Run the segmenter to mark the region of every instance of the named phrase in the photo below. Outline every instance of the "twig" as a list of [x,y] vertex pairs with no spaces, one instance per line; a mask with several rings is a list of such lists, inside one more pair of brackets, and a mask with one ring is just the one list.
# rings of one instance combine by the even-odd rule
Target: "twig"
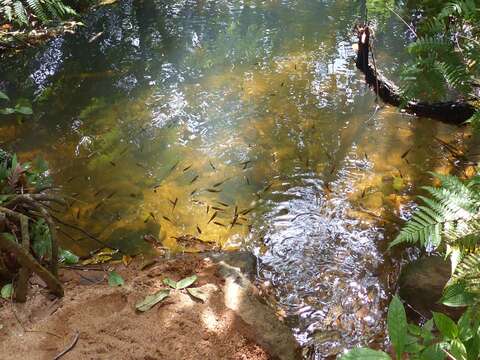
[[[22,266],[19,272],[16,294],[16,300],[20,302],[25,302],[26,300],[28,289],[28,280],[30,276],[30,271],[26,266]],[[22,242],[22,246],[28,251],[30,248],[30,239],[28,227],[28,217],[24,215],[20,215],[20,219]]]
[[396,12],[392,9],[390,7],[386,6],[387,9],[389,10],[399,18],[408,28],[414,35],[417,39],[418,37],[418,36],[414,29],[412,28],[410,24],[409,24]]
[[72,350],[77,343],[79,338],[79,333],[80,332],[76,331],[75,332],[74,338],[71,344],[64,350],[53,358],[53,360],[57,360],[64,356],[67,353]]

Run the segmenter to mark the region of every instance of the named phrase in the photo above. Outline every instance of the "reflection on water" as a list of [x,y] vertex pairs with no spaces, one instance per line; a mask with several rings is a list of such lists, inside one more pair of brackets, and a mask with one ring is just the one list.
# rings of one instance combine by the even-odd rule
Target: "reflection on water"
[[[261,258],[260,277],[273,285],[278,302],[302,344],[311,346],[319,359],[336,354],[348,346],[371,343],[381,346],[385,339],[383,319],[395,272],[385,247],[396,227],[393,217],[406,213],[415,183],[425,177],[425,171],[434,169],[443,152],[433,141],[434,135],[448,139],[455,135],[453,129],[437,123],[403,116],[388,107],[378,109],[351,61],[350,30],[359,13],[355,2],[347,1],[151,1],[135,2],[126,0],[110,7],[99,8],[84,20],[86,26],[77,34],[56,38],[41,49],[7,62],[0,72],[11,96],[35,98],[35,118],[22,124],[2,122],[1,141],[26,159],[41,153],[50,162],[57,182],[73,200],[63,219],[83,227],[109,245],[133,253],[150,250],[141,236],[152,233],[173,249],[179,236],[190,234],[206,240],[215,240],[226,248],[250,248]],[[84,235],[67,230],[62,241],[84,255],[99,245]],[[379,44],[402,44],[402,33],[390,32],[379,38]],[[389,51],[378,54],[384,64],[395,68],[398,64]],[[387,16],[388,26],[397,29],[398,24]]]

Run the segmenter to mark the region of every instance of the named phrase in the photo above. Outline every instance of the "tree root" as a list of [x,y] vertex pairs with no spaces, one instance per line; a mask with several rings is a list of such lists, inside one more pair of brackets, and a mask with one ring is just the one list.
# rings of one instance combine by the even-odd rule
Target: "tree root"
[[[370,45],[370,30],[368,26],[357,26],[358,45],[356,61],[356,66],[364,73],[366,82],[385,103],[398,107],[402,104],[401,94],[398,87],[378,72],[375,66],[372,66],[369,61]],[[432,103],[426,102],[409,101],[404,106],[405,111],[414,115],[436,119],[446,123],[461,125],[473,115],[477,109],[472,105],[467,102],[463,101],[433,102]]]
[[[43,193],[37,193],[35,194],[18,194],[0,209],[1,220],[0,225],[4,227],[11,221],[6,219],[16,220],[13,226],[18,229],[17,224],[20,223],[21,244],[0,234],[0,250],[7,253],[11,253],[21,266],[16,287],[15,296],[17,301],[24,302],[26,299],[28,287],[28,282],[31,272],[35,272],[47,285],[51,292],[60,297],[63,296],[63,287],[58,278],[58,248],[56,227],[47,208],[49,203],[56,203],[65,206],[65,202],[60,198]],[[35,259],[30,252],[29,220],[34,221],[39,218],[43,218],[48,226],[51,240],[51,249],[49,271]]]

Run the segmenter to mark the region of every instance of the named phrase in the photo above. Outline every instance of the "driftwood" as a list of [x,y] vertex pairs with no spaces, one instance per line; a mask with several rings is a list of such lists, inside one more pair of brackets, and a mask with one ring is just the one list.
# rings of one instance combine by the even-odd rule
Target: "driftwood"
[[[400,92],[398,87],[378,72],[375,65],[370,64],[369,58],[370,50],[370,30],[368,26],[357,26],[358,44],[356,62],[356,66],[364,73],[366,82],[385,103],[395,106],[400,106],[402,102]],[[436,102],[418,102],[410,101],[404,106],[404,110],[409,113],[419,116],[433,118],[447,123],[459,125],[462,124],[472,116],[476,110],[474,106],[466,102],[460,101]]]

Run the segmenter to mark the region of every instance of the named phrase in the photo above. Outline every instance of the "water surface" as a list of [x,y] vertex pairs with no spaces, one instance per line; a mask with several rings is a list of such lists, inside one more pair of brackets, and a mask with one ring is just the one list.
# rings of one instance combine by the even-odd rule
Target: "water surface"
[[[427,181],[426,171],[438,169],[444,155],[433,136],[447,140],[463,136],[456,129],[430,120],[406,116],[389,107],[377,107],[374,96],[365,85],[352,60],[352,25],[362,17],[361,6],[355,1],[173,1],[122,1],[89,14],[78,33],[64,35],[1,64],[0,77],[12,98],[24,97],[34,99],[34,118],[19,124],[14,120],[1,122],[0,141],[26,160],[40,154],[49,161],[55,180],[71,198],[71,205],[63,220],[83,227],[110,246],[133,254],[150,249],[141,236],[151,233],[175,249],[176,237],[188,234],[219,242],[226,248],[250,248],[260,259],[259,274],[261,281],[272,285],[277,307],[298,338],[316,358],[326,358],[358,344],[381,346],[385,340],[384,319],[386,306],[395,282],[397,266],[385,249],[398,226],[395,219],[407,215],[416,184]],[[377,56],[380,68],[393,76],[403,60],[397,58],[407,39],[403,25],[387,13],[378,14]],[[99,246],[83,234],[64,228],[62,243],[83,255]],[[235,213],[246,212],[234,221]],[[218,216],[209,222],[215,210]]]

